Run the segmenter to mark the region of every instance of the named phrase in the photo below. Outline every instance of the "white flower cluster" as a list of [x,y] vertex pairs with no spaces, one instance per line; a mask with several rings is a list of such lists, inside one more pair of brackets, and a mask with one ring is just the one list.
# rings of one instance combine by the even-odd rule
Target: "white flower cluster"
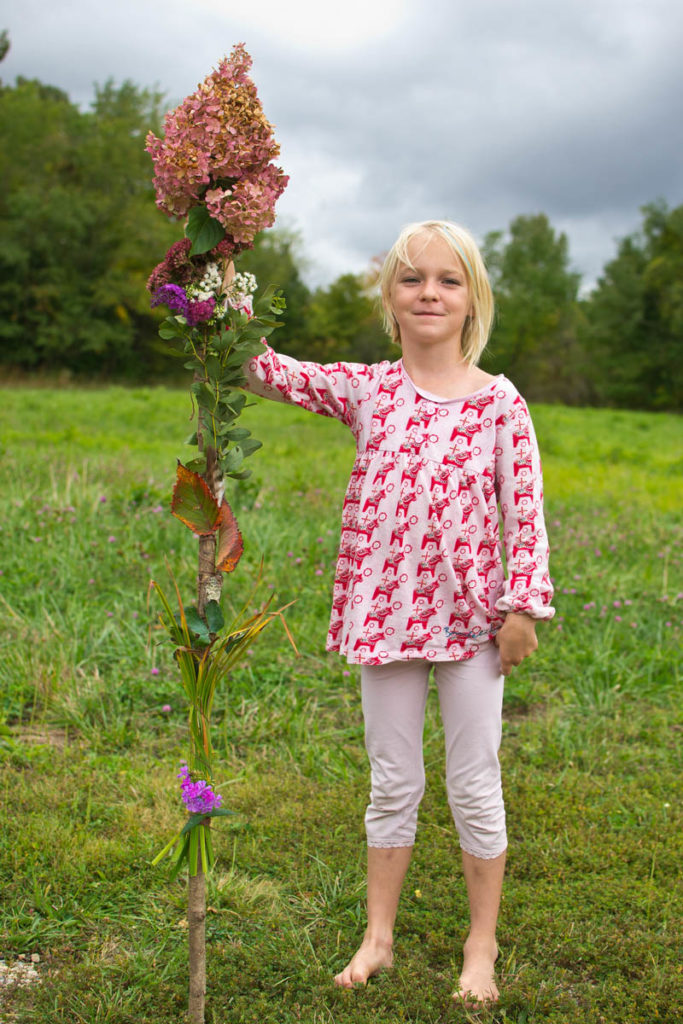
[[230,284],[230,296],[236,300],[243,300],[255,293],[257,286],[257,282],[255,276],[247,272],[242,273],[237,273]]
[[257,287],[257,282],[255,276],[247,272],[242,273],[237,273],[230,284],[228,291],[228,301],[232,308],[247,313],[250,317],[253,313],[253,295]]
[[190,286],[187,290],[188,297],[196,301],[206,301],[211,298],[215,298],[220,294],[222,285],[221,275],[217,264],[212,263],[208,265],[202,279],[196,284]]

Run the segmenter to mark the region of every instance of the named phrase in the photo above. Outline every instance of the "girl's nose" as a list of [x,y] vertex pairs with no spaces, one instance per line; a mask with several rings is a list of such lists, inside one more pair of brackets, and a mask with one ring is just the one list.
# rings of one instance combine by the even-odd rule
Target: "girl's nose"
[[436,286],[434,281],[428,278],[425,278],[422,283],[421,298],[427,298],[429,299],[438,298]]

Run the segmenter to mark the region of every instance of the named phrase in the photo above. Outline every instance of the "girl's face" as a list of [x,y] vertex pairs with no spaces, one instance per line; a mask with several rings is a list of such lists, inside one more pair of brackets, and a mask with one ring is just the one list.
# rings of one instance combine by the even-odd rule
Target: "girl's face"
[[468,280],[463,264],[444,239],[430,233],[424,233],[413,238],[407,247],[412,266],[404,265],[400,266],[391,291],[391,304],[399,326],[402,346],[432,346],[439,343],[454,342],[459,348],[465,319],[472,311]]

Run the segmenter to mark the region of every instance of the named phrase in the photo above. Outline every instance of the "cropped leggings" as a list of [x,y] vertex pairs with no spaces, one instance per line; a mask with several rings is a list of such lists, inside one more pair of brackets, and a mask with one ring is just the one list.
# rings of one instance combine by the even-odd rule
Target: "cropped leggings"
[[429,675],[433,665],[445,735],[447,797],[463,851],[478,858],[492,859],[506,850],[505,816],[498,751],[501,743],[503,682],[497,648],[492,643],[472,659],[461,662],[396,661],[380,666],[362,666],[361,679],[366,746],[371,766],[371,795],[365,818],[368,845],[372,847],[405,847],[414,845],[419,804],[425,787],[422,741]]

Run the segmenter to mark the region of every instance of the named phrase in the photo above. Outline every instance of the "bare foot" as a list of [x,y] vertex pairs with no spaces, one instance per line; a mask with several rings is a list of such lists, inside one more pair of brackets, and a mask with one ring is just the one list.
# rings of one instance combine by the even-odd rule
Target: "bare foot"
[[470,937],[464,945],[463,969],[459,981],[459,988],[453,998],[459,1000],[463,1000],[468,1008],[474,1008],[483,1003],[497,1002],[499,996],[499,992],[495,982],[495,962],[497,958],[497,947],[495,943],[473,941]]
[[360,984],[365,985],[368,979],[379,973],[382,969],[391,967],[393,963],[392,943],[371,939],[366,936],[358,950],[344,970],[333,979],[336,985],[343,988],[351,989]]

